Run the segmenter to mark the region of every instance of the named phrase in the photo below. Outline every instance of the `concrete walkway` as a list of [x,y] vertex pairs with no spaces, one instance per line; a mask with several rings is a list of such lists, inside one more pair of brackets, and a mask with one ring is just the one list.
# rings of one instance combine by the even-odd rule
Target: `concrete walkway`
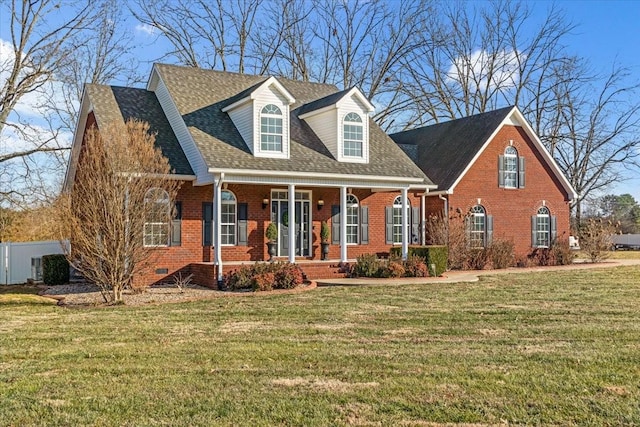
[[513,267],[513,268],[489,270],[449,271],[440,277],[433,277],[417,278],[413,277],[405,278],[354,278],[320,279],[316,280],[318,286],[355,286],[388,285],[423,284],[438,283],[446,283],[477,282],[482,275],[515,274],[529,272],[547,272],[571,270],[596,269],[617,267],[622,266],[640,266],[640,259],[618,259],[614,260],[608,260],[598,263],[592,263],[585,260],[576,260],[572,265],[542,267],[520,268]]

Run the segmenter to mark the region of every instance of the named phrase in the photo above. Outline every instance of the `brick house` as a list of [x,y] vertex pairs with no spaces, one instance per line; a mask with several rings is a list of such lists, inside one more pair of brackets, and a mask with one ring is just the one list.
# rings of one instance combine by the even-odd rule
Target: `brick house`
[[448,216],[455,212],[468,215],[467,234],[474,247],[485,247],[493,238],[514,241],[516,254],[526,254],[539,247],[548,247],[556,237],[568,239],[570,231],[570,203],[577,197],[574,190],[517,107],[506,107],[491,112],[389,135],[439,187],[427,193],[426,210],[428,215],[448,212]]
[[[425,244],[426,238],[423,225],[428,214],[456,211],[468,216],[468,234],[474,247],[484,247],[495,237],[514,241],[517,254],[529,253],[533,248],[548,246],[554,238],[569,235],[569,203],[576,197],[573,189],[516,106],[387,136],[369,117],[374,108],[356,87],[341,91],[332,85],[155,64],[145,89],[86,84],[64,188],[72,187],[84,136],[89,127],[134,118],[146,121],[157,135],[156,144],[168,159],[173,170],[172,177],[182,182],[176,201],[176,219],[159,227],[149,227],[154,232],[144,238],[158,250],[154,268],[140,280],[149,283],[165,280],[180,270],[194,273],[195,282],[213,287],[233,265],[268,260],[265,232],[267,225],[274,222],[278,231],[276,259],[299,263],[308,277],[329,277],[337,271],[334,267],[365,253],[388,253],[391,246],[398,245],[406,256],[409,244]],[[323,220],[331,226],[329,261],[321,261],[320,230]]]
[[[152,283],[169,278],[179,270],[192,272],[197,283],[214,286],[232,265],[268,259],[265,234],[266,226],[273,221],[278,230],[276,259],[298,262],[308,276],[323,277],[331,274],[329,267],[367,253],[388,252],[391,245],[400,245],[405,255],[409,244],[424,242],[420,230],[428,191],[437,186],[369,116],[374,108],[356,87],[339,92],[335,86],[270,77],[245,75],[169,65],[155,64],[145,89],[86,84],[64,187],[70,189],[74,181],[84,135],[90,127],[135,118],[148,122],[152,131],[157,132],[156,143],[170,162],[174,178],[183,181],[176,200],[176,218],[170,223],[153,226],[144,241],[158,249],[154,267],[142,281]],[[323,220],[330,224],[332,232],[329,261],[320,262],[320,228]]]

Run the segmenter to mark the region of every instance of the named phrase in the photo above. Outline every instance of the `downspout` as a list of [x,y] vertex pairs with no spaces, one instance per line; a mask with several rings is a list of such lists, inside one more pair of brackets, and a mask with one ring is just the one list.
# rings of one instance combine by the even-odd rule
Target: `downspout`
[[423,246],[426,245],[426,200],[426,193],[421,194],[421,243]]
[[448,198],[443,196],[444,195],[440,194],[438,195],[439,199],[443,201],[443,214],[444,214],[443,218],[447,227],[447,247],[448,245],[449,236],[448,233],[449,226],[448,205]]
[[443,201],[443,213],[444,217],[448,223],[448,199],[441,194],[437,197],[439,197],[439,199]]
[[215,227],[212,227],[214,235],[213,237],[214,249],[214,265],[216,265],[217,275],[217,283],[219,288],[221,289],[223,285],[223,265],[221,253],[220,237],[221,235],[221,191],[224,178],[224,173],[221,173],[219,178],[214,185],[214,198],[215,220]]

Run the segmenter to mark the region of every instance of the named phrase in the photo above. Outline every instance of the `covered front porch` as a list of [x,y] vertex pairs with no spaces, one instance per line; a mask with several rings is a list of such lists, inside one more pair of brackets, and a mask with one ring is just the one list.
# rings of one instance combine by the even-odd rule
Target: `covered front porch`
[[[320,276],[333,265],[342,266],[364,253],[385,253],[394,245],[402,247],[402,255],[406,258],[409,244],[421,244],[425,242],[424,230],[425,194],[430,188],[423,183],[404,178],[384,177],[365,177],[297,174],[293,176],[278,174],[266,171],[248,175],[240,175],[227,171],[214,174],[209,227],[204,217],[203,233],[210,236],[212,252],[212,264],[215,268],[215,279],[220,284],[226,271],[241,263],[264,261],[268,259],[265,230],[271,222],[277,229],[275,260],[306,264],[311,276]],[[321,261],[320,228],[324,221],[331,227],[329,261]],[[236,222],[231,221],[235,214]]]

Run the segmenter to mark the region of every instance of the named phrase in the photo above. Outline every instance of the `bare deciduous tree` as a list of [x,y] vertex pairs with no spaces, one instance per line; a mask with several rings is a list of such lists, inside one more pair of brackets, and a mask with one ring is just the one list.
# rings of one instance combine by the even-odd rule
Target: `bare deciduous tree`
[[170,168],[168,162],[154,146],[155,136],[151,135],[147,123],[130,121],[126,123],[111,123],[98,131],[94,126],[88,131],[80,158],[77,173],[70,192],[62,197],[59,204],[60,237],[71,239],[71,249],[67,256],[71,264],[88,279],[100,286],[105,302],[122,303],[124,288],[132,285],[135,277],[147,268],[154,254],[154,247],[168,245],[173,202],[178,188],[178,182],[170,178]]
[[0,42],[0,78],[0,131],[3,143],[0,147],[0,177],[3,183],[0,196],[2,203],[8,199],[28,197],[35,190],[23,191],[20,187],[29,187],[35,183],[41,184],[42,180],[37,175],[43,171],[38,159],[45,154],[56,153],[67,149],[60,140],[58,131],[46,129],[46,124],[35,123],[26,111],[18,111],[19,104],[28,99],[29,108],[38,109],[43,107],[45,94],[50,93],[55,75],[73,59],[75,51],[71,41],[77,34],[87,28],[95,16],[91,7],[91,2],[68,2],[14,0],[0,4],[0,12],[9,30],[10,38],[9,42]]
[[139,11],[132,9],[132,13],[140,22],[157,30],[159,36],[167,40],[173,47],[172,51],[165,53],[161,58],[174,58],[180,63],[188,66],[233,71],[244,73],[251,48],[251,35],[253,34],[256,15],[259,11],[262,0],[186,0],[171,1],[165,0],[137,0]]
[[[575,206],[576,221],[580,225],[581,215],[581,205],[584,200],[623,180],[625,175],[625,167],[638,167],[640,156],[640,102],[638,98],[640,91],[640,83],[629,83],[630,72],[623,68],[614,68],[604,79],[594,80],[588,84],[577,87],[569,80],[563,84],[558,84],[554,89],[557,108],[546,115],[551,124],[549,131],[542,134],[552,154],[578,194]],[[580,69],[574,68],[567,71],[575,75],[580,75]]]

